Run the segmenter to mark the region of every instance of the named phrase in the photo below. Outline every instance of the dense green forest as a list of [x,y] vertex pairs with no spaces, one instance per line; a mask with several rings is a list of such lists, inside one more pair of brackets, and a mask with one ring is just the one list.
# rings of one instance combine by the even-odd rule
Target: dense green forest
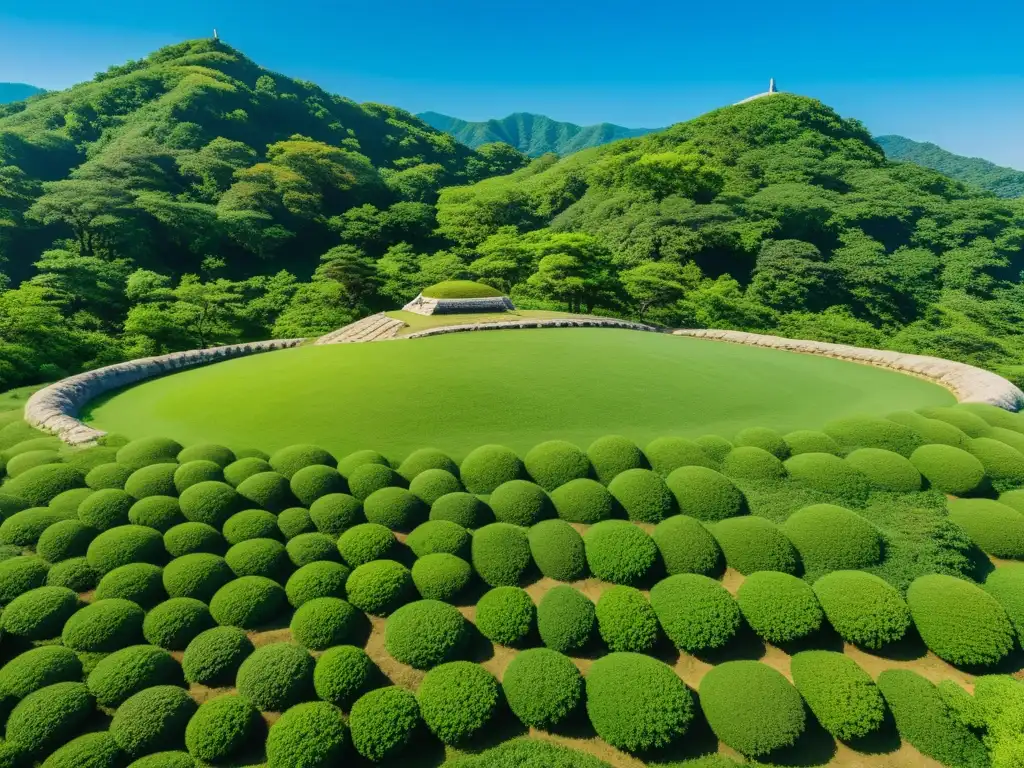
[[562,156],[584,149],[604,144],[621,139],[639,137],[660,129],[628,128],[608,123],[586,126],[580,126],[573,123],[557,121],[543,115],[528,113],[515,113],[504,118],[477,122],[467,121],[434,112],[424,112],[416,115],[433,127],[452,135],[463,144],[475,148],[489,142],[505,142],[531,157],[552,153]]
[[1002,198],[1016,198],[1024,196],[1024,171],[997,165],[984,159],[957,155],[931,143],[919,142],[897,135],[876,136],[876,141],[890,159],[911,162],[936,170],[950,177],[989,191]]
[[0,104],[24,100],[32,96],[43,92],[43,90],[34,86],[22,83],[16,83],[0,82]]
[[0,390],[131,357],[247,339],[319,335],[370,312],[402,305],[426,285],[453,278],[476,278],[509,292],[520,306],[625,315],[668,325],[732,327],[941,355],[980,364],[1024,381],[1024,287],[1024,201],[999,200],[916,165],[889,162],[864,128],[811,99],[784,94],[718,110],[665,131],[556,157],[529,158],[500,141],[471,149],[400,109],[357,103],[263,69],[226,45],[204,39],[162,49],[146,59],[111,68],[86,84],[0,107]]

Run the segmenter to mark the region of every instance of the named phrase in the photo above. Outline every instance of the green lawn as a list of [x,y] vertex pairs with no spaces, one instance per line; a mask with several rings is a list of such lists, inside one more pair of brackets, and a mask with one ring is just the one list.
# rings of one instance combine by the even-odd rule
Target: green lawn
[[401,320],[407,324],[399,333],[400,336],[438,327],[474,323],[482,323],[503,322],[526,319],[544,319],[582,317],[588,316],[555,311],[543,310],[519,310],[495,313],[447,314],[430,315],[428,316],[402,310],[396,310],[385,313],[390,317]]
[[299,441],[319,444],[341,455],[357,449],[374,448],[397,460],[418,447],[435,446],[458,458],[483,443],[503,443],[523,452],[544,439],[563,438],[584,446],[605,433],[625,434],[642,444],[657,436],[716,433],[730,438],[743,427],[759,425],[780,429],[815,428],[839,416],[954,403],[953,395],[934,384],[893,372],[826,358],[704,340],[616,329],[539,329],[457,334],[407,341],[302,347],[224,362],[140,384],[93,406],[85,419],[100,428],[133,436],[167,435],[185,443],[214,440],[234,447],[255,446],[269,451]]

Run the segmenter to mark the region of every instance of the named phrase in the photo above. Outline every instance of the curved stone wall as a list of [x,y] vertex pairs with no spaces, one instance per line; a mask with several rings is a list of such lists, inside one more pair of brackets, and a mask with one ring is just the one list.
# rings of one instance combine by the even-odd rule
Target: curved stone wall
[[819,355],[881,367],[928,379],[950,390],[959,402],[986,403],[1017,412],[1024,404],[1024,392],[1014,384],[994,373],[969,365],[940,358],[815,341],[797,340],[774,336],[726,330],[685,329],[673,331],[674,335],[688,336]]
[[33,394],[26,403],[23,416],[29,424],[41,430],[55,434],[70,445],[79,445],[93,442],[106,433],[88,426],[76,418],[80,408],[103,393],[150,378],[196,366],[257,353],[293,347],[302,343],[305,339],[283,339],[232,345],[173,353],[161,356],[138,359],[97,369],[63,379]]
[[431,298],[420,295],[405,305],[402,310],[424,315],[488,313],[512,311],[516,308],[507,296],[495,297],[465,298]]
[[643,331],[658,332],[656,328],[642,324],[608,318],[592,318],[567,318],[533,319],[453,325],[424,330],[406,335],[402,339],[411,339],[443,334],[475,331],[538,328],[602,327],[620,328]]

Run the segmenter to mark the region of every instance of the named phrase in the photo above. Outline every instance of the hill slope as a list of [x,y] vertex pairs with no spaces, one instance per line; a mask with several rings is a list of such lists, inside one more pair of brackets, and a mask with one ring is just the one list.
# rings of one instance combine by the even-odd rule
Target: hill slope
[[2,104],[24,100],[31,96],[44,92],[43,89],[31,85],[20,83],[14,83],[0,82],[0,104]]
[[983,159],[958,155],[931,143],[919,142],[897,135],[876,136],[876,141],[890,159],[911,162],[936,170],[950,177],[989,191],[1003,198],[1024,197],[1024,171],[1000,166]]
[[628,128],[608,123],[588,126],[580,126],[572,123],[555,121],[543,115],[527,113],[516,113],[502,119],[494,119],[483,122],[471,122],[433,112],[424,112],[417,115],[430,125],[453,136],[462,143],[474,148],[486,143],[499,141],[509,144],[531,157],[537,157],[551,152],[563,156],[587,148],[626,138],[638,137],[660,129]]

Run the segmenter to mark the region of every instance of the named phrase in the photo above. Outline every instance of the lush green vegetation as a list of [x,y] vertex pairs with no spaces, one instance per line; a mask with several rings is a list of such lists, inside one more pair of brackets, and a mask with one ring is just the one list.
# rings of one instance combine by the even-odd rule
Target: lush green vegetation
[[1000,166],[981,158],[958,155],[929,142],[920,142],[896,135],[885,135],[874,138],[889,159],[909,162],[935,170],[961,182],[989,191],[1002,198],[1016,198],[1024,196],[1024,171]]

